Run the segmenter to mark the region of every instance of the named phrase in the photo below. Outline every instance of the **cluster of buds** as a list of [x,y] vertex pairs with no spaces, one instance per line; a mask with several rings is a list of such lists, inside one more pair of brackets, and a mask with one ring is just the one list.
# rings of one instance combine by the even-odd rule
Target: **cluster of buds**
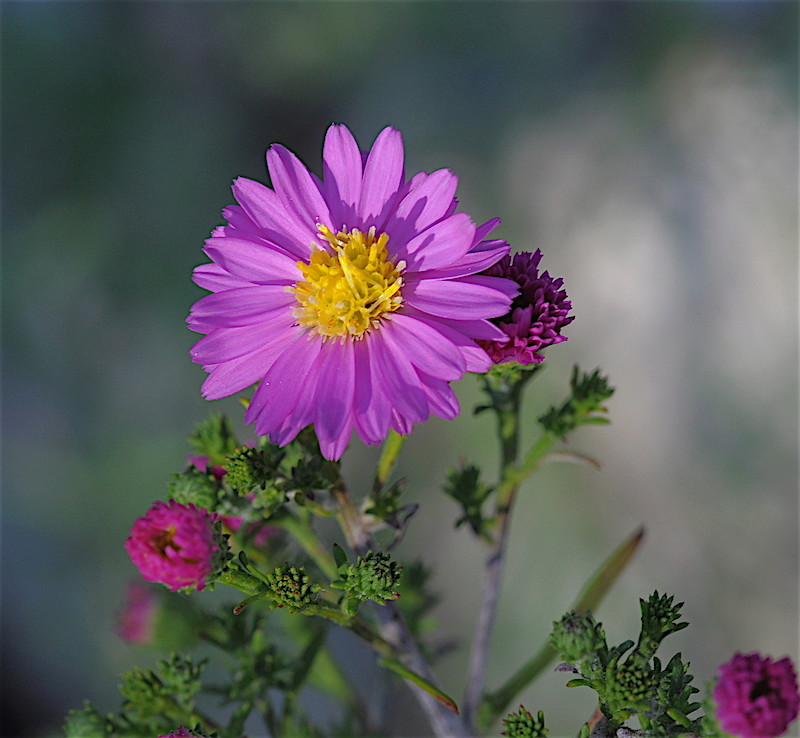
[[550,734],[544,723],[544,714],[540,710],[535,717],[521,704],[518,713],[511,713],[502,721],[505,728],[501,735],[511,738],[545,738]]
[[400,596],[395,589],[399,581],[402,569],[385,553],[368,551],[363,557],[359,556],[355,564],[350,564],[340,546],[334,546],[338,578],[330,585],[334,588],[344,590],[346,594],[344,605],[346,611],[354,615],[362,601],[371,600],[382,605],[388,600],[393,600]]

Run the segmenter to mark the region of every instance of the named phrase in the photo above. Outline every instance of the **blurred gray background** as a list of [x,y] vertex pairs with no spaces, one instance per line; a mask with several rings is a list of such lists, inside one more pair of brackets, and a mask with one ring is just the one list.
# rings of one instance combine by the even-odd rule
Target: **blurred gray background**
[[[3,454],[2,616],[4,736],[56,735],[65,711],[89,697],[103,710],[117,710],[116,678],[132,664],[153,661],[118,641],[111,626],[124,586],[135,573],[121,545],[134,519],[165,492],[166,480],[183,465],[187,431],[211,409],[240,414],[236,401],[207,404],[198,395],[204,372],[187,358],[194,337],[182,323],[191,303],[203,293],[189,281],[205,238],[231,200],[230,181],[240,175],[265,180],[264,151],[271,142],[283,142],[319,173],[323,132],[331,122],[346,122],[365,149],[387,123],[404,131],[408,173],[447,167],[459,174],[461,207],[480,222],[498,214],[505,220],[498,233],[519,249],[542,248],[546,268],[564,279],[577,316],[531,391],[526,439],[537,414],[564,395],[572,363],[603,367],[618,390],[609,404],[612,426],[582,430],[573,445],[602,459],[603,471],[552,465],[524,487],[519,499],[489,678],[494,687],[535,649],[599,561],[642,522],[648,527],[645,546],[598,614],[613,641],[635,636],[640,598],[657,588],[685,601],[690,627],[666,643],[689,657],[699,685],[737,649],[798,657],[798,111],[798,3],[766,2],[426,2],[388,3],[2,2]],[[465,456],[495,469],[492,420],[471,415],[478,383],[467,377],[458,389],[465,412],[454,422],[433,421],[413,434],[400,469],[410,480],[410,496],[424,505],[397,555],[434,561],[443,604],[435,611],[443,636],[470,637],[483,552],[464,529],[451,529],[458,510],[438,490],[445,469]],[[530,710],[545,709],[554,736],[573,732],[591,711],[591,695],[564,689],[564,674],[547,674],[520,699]],[[467,653],[462,646],[436,666],[444,689],[460,696]],[[356,444],[344,463],[357,488],[367,479],[374,454]]]

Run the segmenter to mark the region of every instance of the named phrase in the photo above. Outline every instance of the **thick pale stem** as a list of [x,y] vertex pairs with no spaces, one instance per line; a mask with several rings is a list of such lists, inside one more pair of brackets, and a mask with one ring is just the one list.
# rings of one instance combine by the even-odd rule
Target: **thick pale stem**
[[[452,706],[433,695],[440,690],[427,690],[419,684],[423,681],[435,685],[435,679],[427,663],[393,602],[387,602],[384,606],[374,605],[382,638],[393,646],[394,657],[406,668],[416,673],[422,679],[417,683],[410,682],[409,686],[429,719],[434,735],[440,738],[465,738],[470,735],[460,717],[453,712]],[[376,542],[364,523],[364,518],[354,506],[341,480],[334,489],[334,495],[340,510],[338,517],[349,546],[358,555],[365,555],[368,550],[377,550]]]
[[536,469],[552,445],[553,439],[549,434],[545,434],[534,444],[521,465],[517,465],[519,450],[519,420],[522,390],[533,374],[529,374],[504,393],[493,393],[489,388],[497,418],[501,449],[501,477],[497,492],[494,541],[486,561],[482,597],[473,639],[464,705],[465,722],[472,732],[476,731],[477,711],[481,701],[486,678],[491,638],[496,615],[511,519],[511,512],[515,496],[520,484]]

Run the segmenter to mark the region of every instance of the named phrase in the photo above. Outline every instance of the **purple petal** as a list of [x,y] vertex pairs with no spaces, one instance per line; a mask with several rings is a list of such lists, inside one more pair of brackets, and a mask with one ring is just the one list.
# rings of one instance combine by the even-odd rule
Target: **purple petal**
[[304,383],[321,349],[322,341],[312,337],[298,329],[294,339],[285,342],[283,352],[270,367],[254,395],[245,415],[245,422],[249,424],[255,420],[257,434],[263,435],[277,429],[293,408],[300,393],[304,391]]
[[390,249],[392,243],[400,245],[404,244],[417,234],[445,216],[452,204],[458,180],[450,171],[442,169],[422,178],[415,177],[411,180],[409,192],[405,195],[387,221],[384,230],[390,237]]
[[248,280],[244,280],[238,277],[232,275],[220,266],[213,263],[209,263],[200,265],[194,269],[192,279],[199,286],[204,289],[215,292],[248,286],[252,284]]
[[275,144],[267,151],[267,164],[274,189],[287,212],[295,214],[299,221],[315,228],[317,223],[330,224],[330,213],[317,181],[295,155],[283,146]]
[[407,245],[405,258],[409,272],[425,271],[446,266],[463,257],[469,250],[472,245],[475,228],[469,216],[464,213],[458,213],[431,226],[426,230],[413,238]]
[[446,279],[476,274],[492,266],[510,251],[510,247],[507,242],[500,240],[483,241],[478,245],[484,248],[474,248],[454,262],[442,268],[428,271],[424,275],[426,279]]
[[454,381],[461,378],[466,370],[465,361],[456,346],[430,323],[402,314],[395,314],[392,318],[382,329],[385,341],[389,342],[395,355],[402,353],[420,371],[433,377],[449,381]]
[[390,342],[384,341],[380,331],[369,337],[374,358],[377,362],[379,370],[379,379],[383,391],[396,411],[413,423],[420,422],[426,419],[429,413],[427,400],[420,386],[419,377],[411,364],[403,354],[393,351]]
[[388,210],[404,180],[404,158],[402,138],[400,132],[388,126],[378,136],[367,158],[364,170],[361,196],[358,209],[362,227],[367,228],[372,225],[380,228],[385,220]]
[[427,397],[432,412],[439,417],[446,419],[452,419],[458,415],[460,411],[460,406],[457,397],[449,384],[445,381],[431,377],[420,375],[420,379]]
[[488,234],[498,226],[502,222],[499,217],[495,217],[476,227],[475,239],[477,243],[484,240]]
[[294,295],[286,290],[285,286],[275,285],[259,285],[225,290],[203,297],[193,305],[187,321],[190,329],[200,333],[206,333],[217,328],[225,327],[244,326],[263,321],[269,314],[278,311],[288,314],[296,299]]
[[286,337],[278,334],[271,343],[250,354],[242,356],[231,361],[216,365],[210,368],[208,377],[203,384],[202,391],[203,396],[209,400],[218,399],[229,396],[248,387],[263,377],[266,372],[281,352],[286,341]]
[[350,437],[352,428],[352,409],[354,392],[355,366],[354,346],[350,340],[343,343],[327,342],[323,347],[315,396],[315,428],[323,456],[328,459],[336,459],[342,456]]
[[329,206],[333,231],[356,227],[356,210],[360,199],[362,186],[362,167],[361,154],[354,138],[345,125],[331,125],[326,135],[323,150],[323,194]]
[[295,213],[287,211],[279,197],[273,190],[258,182],[240,176],[233,183],[233,193],[250,219],[256,224],[262,237],[278,245],[295,257],[306,259],[312,250],[311,243],[319,234],[313,221],[309,222],[300,219]]
[[203,365],[220,364],[253,352],[273,341],[278,334],[284,333],[293,326],[293,317],[282,311],[273,313],[271,319],[256,324],[237,327],[228,327],[215,329],[196,343],[190,351],[190,356],[194,362]]
[[[486,277],[466,277],[455,280],[424,280],[406,285],[403,290],[403,297],[408,305],[431,315],[460,320],[483,319],[504,315],[508,310],[511,300],[509,292],[505,285],[470,281],[491,279]],[[516,292],[516,285],[513,281],[494,278],[498,283],[503,282],[514,285],[510,292]]]
[[302,279],[302,274],[293,259],[268,246],[241,239],[227,238],[208,239],[204,250],[209,257],[232,274],[257,284],[290,284]]
[[491,367],[491,359],[482,348],[472,339],[488,337],[494,340],[507,338],[502,330],[489,322],[482,320],[460,321],[452,321],[442,318],[435,318],[422,314],[418,314],[422,319],[439,331],[458,348],[466,365],[466,371],[475,372],[485,372]]
[[388,432],[390,417],[390,404],[382,391],[377,360],[370,340],[356,342],[354,354],[355,360],[355,384],[354,407],[355,420],[359,435],[366,443],[374,444],[380,442]]

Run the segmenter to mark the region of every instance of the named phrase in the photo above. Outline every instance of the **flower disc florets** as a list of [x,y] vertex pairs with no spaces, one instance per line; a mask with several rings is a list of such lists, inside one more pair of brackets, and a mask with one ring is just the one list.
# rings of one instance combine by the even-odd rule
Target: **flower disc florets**
[[561,329],[573,321],[575,317],[567,315],[572,306],[563,287],[563,279],[551,277],[547,271],[539,274],[538,268],[542,255],[538,249],[534,254],[526,252],[504,257],[483,273],[489,276],[502,277],[514,280],[521,287],[520,292],[513,301],[509,313],[491,321],[503,331],[502,339],[478,341],[496,364],[515,361],[525,365],[544,361],[544,355],[539,352],[547,347],[568,340],[560,334]]
[[125,544],[125,548],[144,579],[164,584],[172,590],[202,590],[225,558],[224,540],[215,528],[216,516],[192,504],[184,505],[171,500],[167,503],[157,501],[144,517],[137,519]]
[[746,655],[737,653],[731,660],[719,667],[717,682],[713,690],[713,698],[716,705],[716,716],[721,728],[729,734],[743,738],[769,738],[782,735],[797,716],[800,705],[796,672],[790,659],[786,657],[774,662],[770,657],[763,657],[757,653]]
[[447,170],[418,174],[406,182],[402,139],[399,130],[384,128],[369,152],[363,155],[348,128],[336,124],[327,131],[323,151],[323,179],[316,178],[290,151],[276,144],[266,154],[272,189],[249,179],[237,178],[232,189],[239,204],[224,209],[227,223],[214,231],[204,250],[213,262],[196,268],[194,282],[213,293],[195,303],[188,320],[191,329],[204,335],[190,353],[209,374],[202,391],[207,399],[223,398],[259,382],[244,419],[276,446],[285,446],[304,428],[312,424],[326,459],[340,458],[354,430],[366,444],[379,444],[391,428],[403,435],[432,414],[451,419],[460,411],[450,384],[468,371],[486,372],[492,363],[476,341],[504,339],[503,331],[488,321],[506,313],[519,285],[506,278],[480,274],[510,251],[506,241],[485,239],[499,222],[498,218],[476,227],[466,213],[456,213],[456,177]]
[[395,266],[390,259],[386,246],[389,237],[385,234],[376,237],[374,225],[366,234],[356,229],[333,234],[325,225],[319,225],[320,231],[334,251],[319,250],[312,253],[308,264],[299,260],[297,264],[305,279],[292,288],[298,303],[294,313],[298,323],[323,338],[361,339],[368,330],[380,327],[381,319],[400,308],[403,301],[400,292],[403,283],[401,273],[405,265],[402,261]]

